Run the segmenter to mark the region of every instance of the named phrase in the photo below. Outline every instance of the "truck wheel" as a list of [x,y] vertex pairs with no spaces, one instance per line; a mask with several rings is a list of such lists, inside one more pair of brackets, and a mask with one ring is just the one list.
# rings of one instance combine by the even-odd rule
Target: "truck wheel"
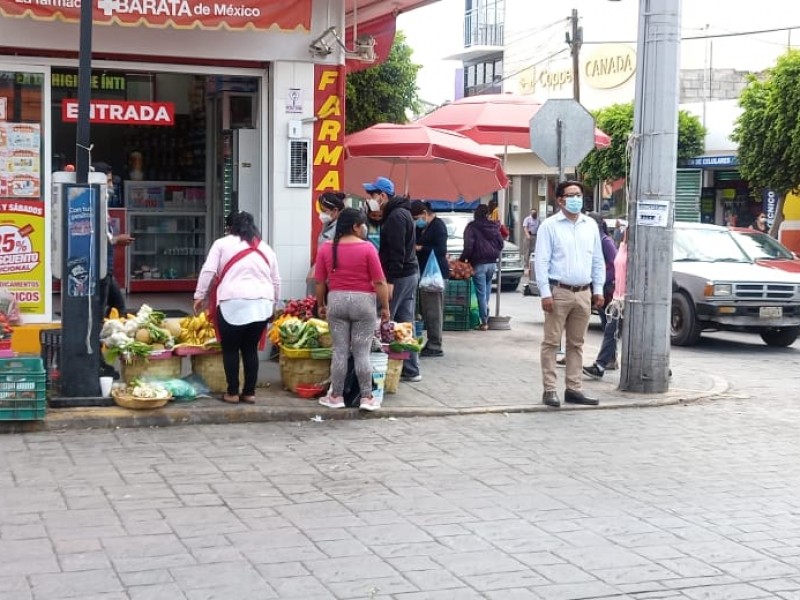
[[774,328],[766,329],[760,332],[761,338],[767,345],[777,347],[787,347],[793,344],[800,334],[800,327],[785,327],[783,328]]
[[683,292],[676,292],[672,295],[670,331],[671,335],[671,344],[678,346],[690,346],[695,344],[699,340],[701,333],[701,328],[696,318],[695,311],[692,301]]

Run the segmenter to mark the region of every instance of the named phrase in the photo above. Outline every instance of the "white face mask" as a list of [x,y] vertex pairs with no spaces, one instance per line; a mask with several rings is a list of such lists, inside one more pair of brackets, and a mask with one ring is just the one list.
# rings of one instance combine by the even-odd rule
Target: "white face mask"
[[325,212],[321,212],[320,214],[319,212],[319,219],[322,223],[323,225],[327,225],[333,221],[332,215],[329,215],[331,214]]
[[370,212],[378,212],[380,209],[380,205],[377,201],[373,199],[369,199],[368,201],[367,199],[367,205]]
[[363,239],[367,239],[368,235],[368,227],[366,224],[362,224],[360,230],[360,237]]

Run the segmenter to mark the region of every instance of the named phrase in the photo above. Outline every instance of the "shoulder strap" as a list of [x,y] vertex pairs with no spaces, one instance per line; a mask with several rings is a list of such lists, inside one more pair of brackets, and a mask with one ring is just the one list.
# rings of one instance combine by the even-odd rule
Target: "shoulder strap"
[[258,247],[261,240],[257,238],[254,238],[249,247],[240,251],[229,260],[225,265],[218,276],[218,281],[221,282],[231,267],[240,260],[252,253],[257,253],[262,257],[269,267],[269,261],[266,256]]

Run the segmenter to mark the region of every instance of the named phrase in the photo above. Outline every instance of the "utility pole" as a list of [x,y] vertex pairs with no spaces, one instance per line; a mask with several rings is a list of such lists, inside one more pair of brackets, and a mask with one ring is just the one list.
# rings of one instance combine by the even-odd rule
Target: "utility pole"
[[582,27],[579,27],[578,9],[572,9],[570,18],[571,26],[571,33],[566,33],[566,42],[570,47],[572,59],[573,98],[573,99],[580,103],[580,51],[583,39],[583,32]]
[[[663,393],[669,388],[669,368],[672,248],[677,149],[681,0],[640,0],[633,148],[631,170],[631,193],[629,207],[629,240],[620,385],[620,390],[644,393]],[[659,224],[653,222],[653,217],[664,218]]]

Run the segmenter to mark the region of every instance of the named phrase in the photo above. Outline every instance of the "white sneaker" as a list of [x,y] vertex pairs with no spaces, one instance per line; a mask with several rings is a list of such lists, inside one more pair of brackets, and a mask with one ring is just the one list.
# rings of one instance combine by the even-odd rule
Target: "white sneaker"
[[422,381],[422,375],[420,374],[419,374],[411,376],[412,375],[405,375],[401,376],[402,381],[414,383]]
[[380,405],[375,398],[371,397],[372,398],[361,398],[359,406],[360,409],[372,412],[380,409]]
[[328,395],[319,399],[318,403],[323,406],[333,409],[344,408],[345,404],[343,397],[340,396],[338,397]]

